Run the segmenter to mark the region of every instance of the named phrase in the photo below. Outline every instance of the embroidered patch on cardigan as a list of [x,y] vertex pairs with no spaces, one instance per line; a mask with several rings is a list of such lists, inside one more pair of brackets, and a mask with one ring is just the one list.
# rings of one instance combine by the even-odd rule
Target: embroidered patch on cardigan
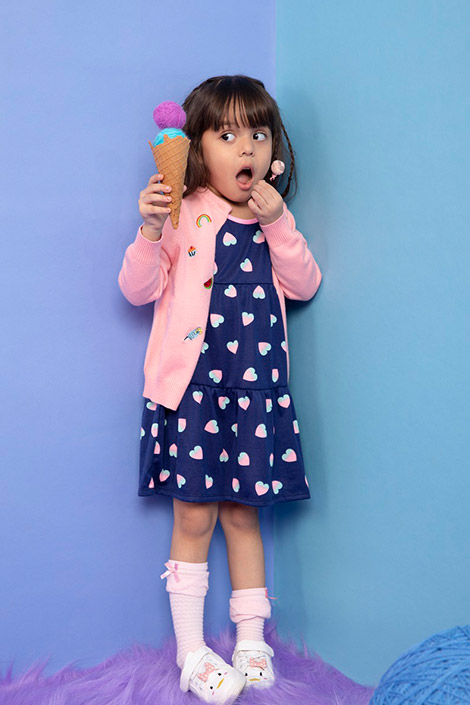
[[213,277],[212,277],[204,283],[204,287],[207,289],[210,289],[212,287],[213,283]]
[[191,257],[195,255],[197,250],[196,249],[192,244],[188,250],[188,255],[191,256]]
[[206,222],[210,223],[213,221],[212,220],[209,215],[205,214],[200,214],[196,220],[197,227],[202,227],[202,225]]
[[184,340],[187,340],[188,338],[192,340],[202,333],[202,327],[197,327],[188,333]]

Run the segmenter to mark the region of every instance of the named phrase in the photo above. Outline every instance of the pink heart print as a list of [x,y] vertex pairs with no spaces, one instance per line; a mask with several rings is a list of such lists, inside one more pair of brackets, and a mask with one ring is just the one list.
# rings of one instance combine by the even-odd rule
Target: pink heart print
[[228,397],[224,396],[218,398],[218,402],[219,406],[221,409],[225,409],[228,403],[230,403],[230,399]]
[[243,379],[247,381],[255,381],[259,378],[255,370],[255,368],[251,367],[247,369],[246,369],[243,375]]
[[207,431],[214,434],[219,432],[219,428],[216,419],[211,419],[213,420],[208,421],[204,428]]
[[215,328],[216,328],[223,323],[225,319],[223,315],[215,313],[211,313],[210,315],[210,319],[211,325]]
[[244,410],[246,410],[250,404],[250,400],[248,396],[246,396],[244,397],[238,398],[238,402],[240,407]]
[[227,342],[227,346],[228,350],[234,354],[236,354],[237,351],[239,346],[238,340],[233,340],[235,341],[231,341]]
[[267,493],[269,489],[269,485],[264,483],[261,481],[257,481],[255,485],[255,488],[256,492],[259,496],[263,495]]
[[223,244],[226,246],[234,245],[238,242],[237,241],[236,237],[231,233],[230,232],[226,232],[223,237]]
[[189,455],[194,459],[202,459],[203,457],[203,453],[202,449],[200,445],[196,445],[193,449],[189,451]]
[[237,296],[237,291],[234,285],[232,284],[231,284],[224,290],[224,294],[228,297],[229,297],[233,298]]

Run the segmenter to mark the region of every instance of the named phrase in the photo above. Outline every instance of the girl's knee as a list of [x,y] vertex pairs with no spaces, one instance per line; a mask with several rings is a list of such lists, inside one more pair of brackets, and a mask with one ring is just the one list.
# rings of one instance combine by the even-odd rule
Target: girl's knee
[[174,498],[174,526],[181,532],[187,535],[196,536],[203,536],[213,532],[217,520],[218,510],[217,503],[193,503],[181,501]]
[[219,505],[219,519],[224,531],[237,530],[254,530],[259,528],[259,516],[257,507],[231,502],[221,502]]

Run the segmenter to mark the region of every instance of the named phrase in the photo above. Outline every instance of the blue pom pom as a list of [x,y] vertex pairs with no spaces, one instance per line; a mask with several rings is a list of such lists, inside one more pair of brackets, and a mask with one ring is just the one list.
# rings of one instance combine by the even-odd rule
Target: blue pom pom
[[437,633],[403,654],[384,674],[377,689],[374,693],[369,705],[462,705],[470,703],[470,626],[464,626]]

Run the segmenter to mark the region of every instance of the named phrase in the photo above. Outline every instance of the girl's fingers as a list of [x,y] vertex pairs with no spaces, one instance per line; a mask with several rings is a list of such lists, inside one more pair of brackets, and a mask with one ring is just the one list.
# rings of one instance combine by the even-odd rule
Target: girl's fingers
[[147,203],[156,205],[170,202],[172,199],[172,197],[168,195],[163,195],[159,193],[148,193],[148,194],[141,196],[141,202],[147,204]]
[[257,186],[255,186],[252,192],[252,197],[256,197],[257,201],[260,205],[260,206],[269,204],[267,199],[266,194],[260,193]]
[[265,200],[257,191],[253,190],[251,196],[251,197],[255,203],[260,209],[266,206],[267,205]]
[[158,173],[151,176],[148,183],[149,186],[154,183],[161,181],[163,179],[163,175],[159,173]]
[[171,212],[171,209],[167,207],[149,206],[149,212],[152,213],[165,214]]
[[252,211],[256,214],[260,213],[261,211],[260,207],[258,205],[253,198],[249,198],[248,205]]
[[144,217],[155,215],[165,215],[171,211],[171,209],[167,207],[162,207],[149,205],[141,209],[141,215]]

